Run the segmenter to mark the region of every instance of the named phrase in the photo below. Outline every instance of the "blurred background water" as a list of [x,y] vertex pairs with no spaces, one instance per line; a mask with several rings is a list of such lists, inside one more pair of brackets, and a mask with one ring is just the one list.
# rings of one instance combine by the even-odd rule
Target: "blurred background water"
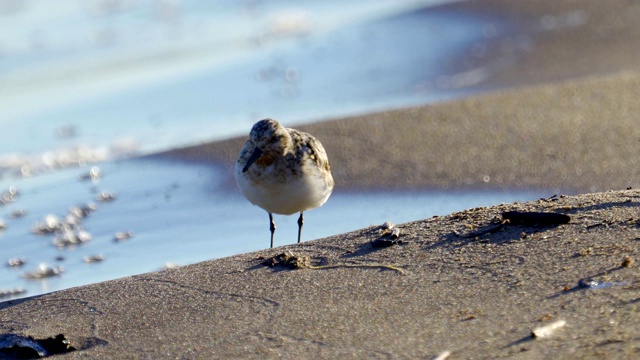
[[[224,181],[223,168],[135,156],[196,143],[246,134],[257,119],[274,116],[288,126],[340,116],[432,102],[471,93],[472,87],[490,75],[485,68],[451,72],[450,58],[473,47],[483,57],[482,43],[509,29],[503,23],[466,15],[426,11],[431,6],[447,1],[319,0],[315,1],[203,0],[66,0],[53,3],[39,0],[0,0],[0,191],[6,194],[0,213],[6,228],[0,234],[0,261],[24,257],[25,265],[0,268],[0,291],[21,288],[24,296],[160,269],[167,263],[185,264],[268,247],[267,213],[253,206]],[[478,206],[533,199],[548,195],[542,192],[343,192],[338,188],[324,207],[307,213],[303,238],[310,240],[389,221],[399,223]],[[34,235],[33,228],[51,215],[63,220],[72,207],[95,203],[96,210],[78,222],[92,239],[72,246],[57,247],[52,243],[58,234]],[[276,246],[296,242],[296,217],[277,216]],[[23,276],[43,263],[62,271],[56,276],[35,280]],[[103,176],[92,180],[81,180],[97,163]],[[113,241],[116,232],[132,232],[131,239]],[[103,190],[115,195],[113,201],[98,201]],[[102,256],[103,261],[85,262],[86,257]]]
[[72,142],[148,152],[191,143],[243,134],[257,119],[269,116],[294,124],[343,115],[423,103],[465,93],[463,86],[438,86],[448,82],[441,75],[448,59],[472,44],[495,35],[498,29],[472,17],[424,11],[427,5],[442,2],[410,0],[394,1],[364,0],[348,1],[273,1],[65,0],[54,5],[40,1],[3,0],[0,10],[0,94],[1,124],[7,130],[0,132],[0,153],[41,152],[57,147],[73,134]]

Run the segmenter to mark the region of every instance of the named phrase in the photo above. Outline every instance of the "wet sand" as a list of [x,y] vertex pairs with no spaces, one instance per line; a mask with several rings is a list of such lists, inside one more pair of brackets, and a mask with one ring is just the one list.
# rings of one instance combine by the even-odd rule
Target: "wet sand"
[[[200,263],[178,269],[142,275],[75,288],[41,296],[0,303],[0,331],[46,338],[62,333],[78,350],[61,358],[402,358],[433,358],[448,350],[453,358],[632,358],[638,355],[640,311],[638,256],[640,249],[639,190],[623,190],[480,208],[400,225],[400,243],[381,249],[370,244],[384,234],[377,226],[300,244]],[[584,11],[587,19],[585,28],[568,27],[536,35],[535,51],[520,56],[510,70],[488,81],[485,86],[502,90],[447,103],[343,119],[301,127],[316,134],[327,149],[339,188],[556,188],[578,192],[637,187],[638,181],[640,72],[633,53],[640,51],[637,18],[640,5],[623,1],[567,1],[559,5],[549,0],[532,3],[489,0],[450,5],[433,11],[468,11],[516,15],[524,29],[544,16]],[[234,139],[159,155],[231,166],[244,139]],[[562,213],[572,217],[567,225],[501,224],[501,213],[514,210]],[[263,266],[264,261],[287,250],[297,256],[306,269]],[[561,320],[567,323],[545,338],[531,338],[532,330]]]

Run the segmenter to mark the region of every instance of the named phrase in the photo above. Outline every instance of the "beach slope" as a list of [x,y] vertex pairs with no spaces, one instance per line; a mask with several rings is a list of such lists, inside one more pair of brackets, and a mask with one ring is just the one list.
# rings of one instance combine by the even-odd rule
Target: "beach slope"
[[[639,269],[634,260],[639,257],[640,221],[638,217],[639,191],[620,191],[569,197],[557,197],[524,204],[510,204],[468,210],[441,217],[399,225],[399,237],[388,247],[373,247],[372,242],[385,237],[385,229],[376,226],[315,241],[200,263],[177,269],[125,278],[35,297],[0,303],[0,327],[2,332],[29,335],[39,339],[63,334],[77,350],[66,354],[63,358],[123,359],[128,358],[274,358],[432,358],[447,350],[456,358],[500,358],[516,355],[523,358],[633,358],[640,351],[638,333],[640,320]],[[539,219],[532,223],[501,223],[504,211],[530,211],[565,214],[571,218],[569,224],[553,224]],[[532,330],[562,321],[567,324],[544,337],[532,338]],[[287,263],[272,259],[281,253],[290,256]]]

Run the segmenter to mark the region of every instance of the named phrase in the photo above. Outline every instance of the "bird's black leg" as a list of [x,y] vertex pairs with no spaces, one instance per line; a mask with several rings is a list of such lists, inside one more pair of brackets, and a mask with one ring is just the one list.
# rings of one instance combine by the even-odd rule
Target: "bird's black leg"
[[274,242],[274,235],[276,227],[275,222],[274,222],[272,213],[269,213],[270,226],[271,238],[271,248],[273,248]]
[[302,228],[304,221],[303,212],[300,212],[300,215],[297,222],[299,226],[298,235],[298,243],[302,242],[301,241],[301,238]]

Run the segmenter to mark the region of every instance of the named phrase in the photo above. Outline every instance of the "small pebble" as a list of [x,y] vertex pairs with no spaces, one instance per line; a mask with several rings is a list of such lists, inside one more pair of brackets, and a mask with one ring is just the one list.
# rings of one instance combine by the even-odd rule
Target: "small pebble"
[[596,288],[602,285],[601,284],[601,283],[595,280],[591,279],[580,279],[578,282],[578,287],[583,288]]
[[85,181],[91,180],[91,181],[95,183],[96,182],[102,177],[102,172],[100,168],[96,166],[93,166],[89,171],[89,172],[79,175],[78,179]]
[[19,193],[17,188],[13,186],[11,186],[6,192],[1,195],[0,196],[0,204],[4,204],[14,202],[17,197]]
[[23,258],[12,258],[7,261],[7,266],[10,267],[18,267],[23,266],[26,262],[27,261]]
[[65,217],[64,222],[64,223],[72,227],[76,227],[80,225],[81,221],[81,218],[76,216],[73,214],[69,214]]
[[30,272],[28,272],[22,275],[24,279],[40,279],[49,277],[58,276],[64,271],[62,267],[57,266],[51,267],[43,263],[44,264],[40,264],[38,268]]
[[404,243],[400,240],[397,239],[400,237],[400,229],[390,222],[386,222],[380,227],[383,229],[383,233],[375,240],[371,241],[371,245],[375,248],[382,248]]
[[102,202],[107,202],[112,201],[116,199],[116,195],[113,193],[106,191],[102,191],[96,198],[96,200]]
[[81,207],[82,213],[83,211],[83,216],[81,217],[85,217],[97,209],[96,203],[90,202]]
[[176,263],[170,262],[166,262],[163,267],[162,269],[164,270],[175,269],[180,267],[182,266]]
[[26,215],[26,213],[24,210],[20,209],[18,210],[16,210],[10,213],[9,212],[9,217],[12,218],[18,218],[22,217]]
[[87,263],[92,263],[104,261],[104,259],[103,255],[94,255],[92,256],[88,256],[84,258],[84,262]]
[[46,234],[50,234],[62,228],[62,223],[56,215],[50,214],[45,216],[43,222],[37,223],[32,229],[33,233],[41,235]]
[[395,227],[395,224],[391,223],[393,222],[388,221],[384,223],[381,226],[382,229],[391,229]]
[[92,240],[92,235],[88,232],[84,230],[75,231],[67,230],[62,234],[53,239],[52,244],[59,248],[62,248],[81,244]]
[[85,205],[72,207],[69,209],[69,213],[67,216],[68,218],[73,217],[80,219],[87,217],[90,214],[97,209],[95,204],[90,202]]
[[26,293],[26,290],[22,288],[14,288],[12,289],[8,289],[0,290],[0,298],[4,298],[11,297],[18,295],[20,295]]
[[127,231],[125,232],[119,232],[115,233],[113,240],[114,242],[118,242],[123,241],[129,239],[133,237],[133,232],[131,231]]

